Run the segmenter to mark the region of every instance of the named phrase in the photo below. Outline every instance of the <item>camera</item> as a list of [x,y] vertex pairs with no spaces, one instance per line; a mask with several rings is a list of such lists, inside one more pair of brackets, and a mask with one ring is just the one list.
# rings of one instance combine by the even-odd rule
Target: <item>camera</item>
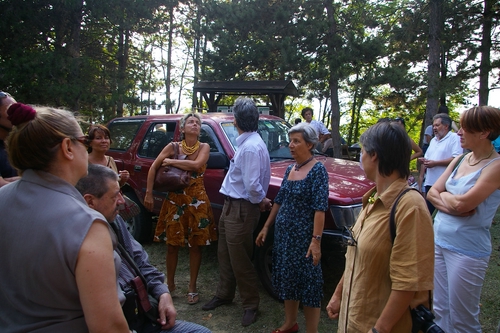
[[423,305],[419,305],[419,306],[411,310],[412,320],[413,324],[412,325],[412,333],[417,333],[421,331],[425,333],[446,333],[433,321],[435,317],[433,313]]

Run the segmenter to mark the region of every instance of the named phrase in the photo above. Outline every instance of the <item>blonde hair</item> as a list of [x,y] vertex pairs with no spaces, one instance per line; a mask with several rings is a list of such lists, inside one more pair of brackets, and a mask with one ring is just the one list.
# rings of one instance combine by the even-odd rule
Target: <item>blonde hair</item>
[[22,173],[25,170],[30,169],[48,171],[55,159],[58,144],[60,144],[64,138],[70,138],[74,141],[80,135],[81,131],[80,127],[73,114],[69,111],[47,107],[39,106],[32,106],[36,111],[35,117],[31,120],[22,123],[14,127],[8,138],[8,151],[11,164]]

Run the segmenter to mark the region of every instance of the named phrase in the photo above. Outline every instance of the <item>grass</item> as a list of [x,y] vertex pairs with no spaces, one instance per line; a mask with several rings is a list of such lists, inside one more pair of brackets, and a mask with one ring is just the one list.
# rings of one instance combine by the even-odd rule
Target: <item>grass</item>
[[480,321],[482,325],[483,332],[496,332],[499,323],[500,315],[500,235],[500,208],[496,214],[491,228],[492,246],[492,254],[490,258],[489,266],[486,275],[481,296],[481,306]]
[[[189,277],[189,257],[187,248],[181,250],[179,254],[179,262],[176,277],[177,290],[173,295],[174,303],[178,312],[178,319],[195,322],[206,326],[215,333],[238,332],[263,332],[268,333],[281,325],[284,317],[283,304],[270,297],[262,287],[260,291],[261,301],[257,322],[245,328],[241,326],[242,309],[238,294],[232,304],[218,308],[212,311],[202,311],[200,307],[212,298],[216,290],[218,279],[217,250],[216,243],[204,249],[203,258],[198,281],[198,290],[200,294],[200,302],[195,305],[187,305],[186,296]],[[498,210],[491,228],[493,250],[486,276],[481,298],[481,308],[480,321],[482,325],[483,332],[488,333],[496,332],[500,317],[500,210]],[[337,322],[329,319],[324,309],[336,283],[331,281],[338,278],[335,270],[339,266],[336,254],[324,253],[331,265],[324,265],[324,269],[327,273],[327,285],[328,295],[325,295],[319,326],[319,332],[337,332]],[[153,243],[145,245],[152,264],[165,273],[165,260],[166,248],[165,244]],[[305,324],[303,314],[299,312],[299,326],[304,332]]]

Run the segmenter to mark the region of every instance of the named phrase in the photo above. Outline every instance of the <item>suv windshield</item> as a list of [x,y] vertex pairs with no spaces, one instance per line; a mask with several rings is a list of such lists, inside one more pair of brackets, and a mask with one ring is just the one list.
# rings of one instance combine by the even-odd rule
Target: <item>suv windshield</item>
[[[285,120],[280,120],[260,119],[258,127],[258,132],[266,144],[271,159],[292,159],[288,146],[288,131],[291,126]],[[238,135],[237,129],[232,122],[221,123],[222,128],[235,150],[237,147],[236,139]]]

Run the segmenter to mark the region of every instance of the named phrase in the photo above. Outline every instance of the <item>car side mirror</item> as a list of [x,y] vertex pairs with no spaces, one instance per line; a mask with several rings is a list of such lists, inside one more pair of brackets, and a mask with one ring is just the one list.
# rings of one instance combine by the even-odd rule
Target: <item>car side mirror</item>
[[207,169],[228,169],[229,165],[229,161],[226,155],[222,153],[218,152],[211,152],[209,156],[209,158],[207,162]]

